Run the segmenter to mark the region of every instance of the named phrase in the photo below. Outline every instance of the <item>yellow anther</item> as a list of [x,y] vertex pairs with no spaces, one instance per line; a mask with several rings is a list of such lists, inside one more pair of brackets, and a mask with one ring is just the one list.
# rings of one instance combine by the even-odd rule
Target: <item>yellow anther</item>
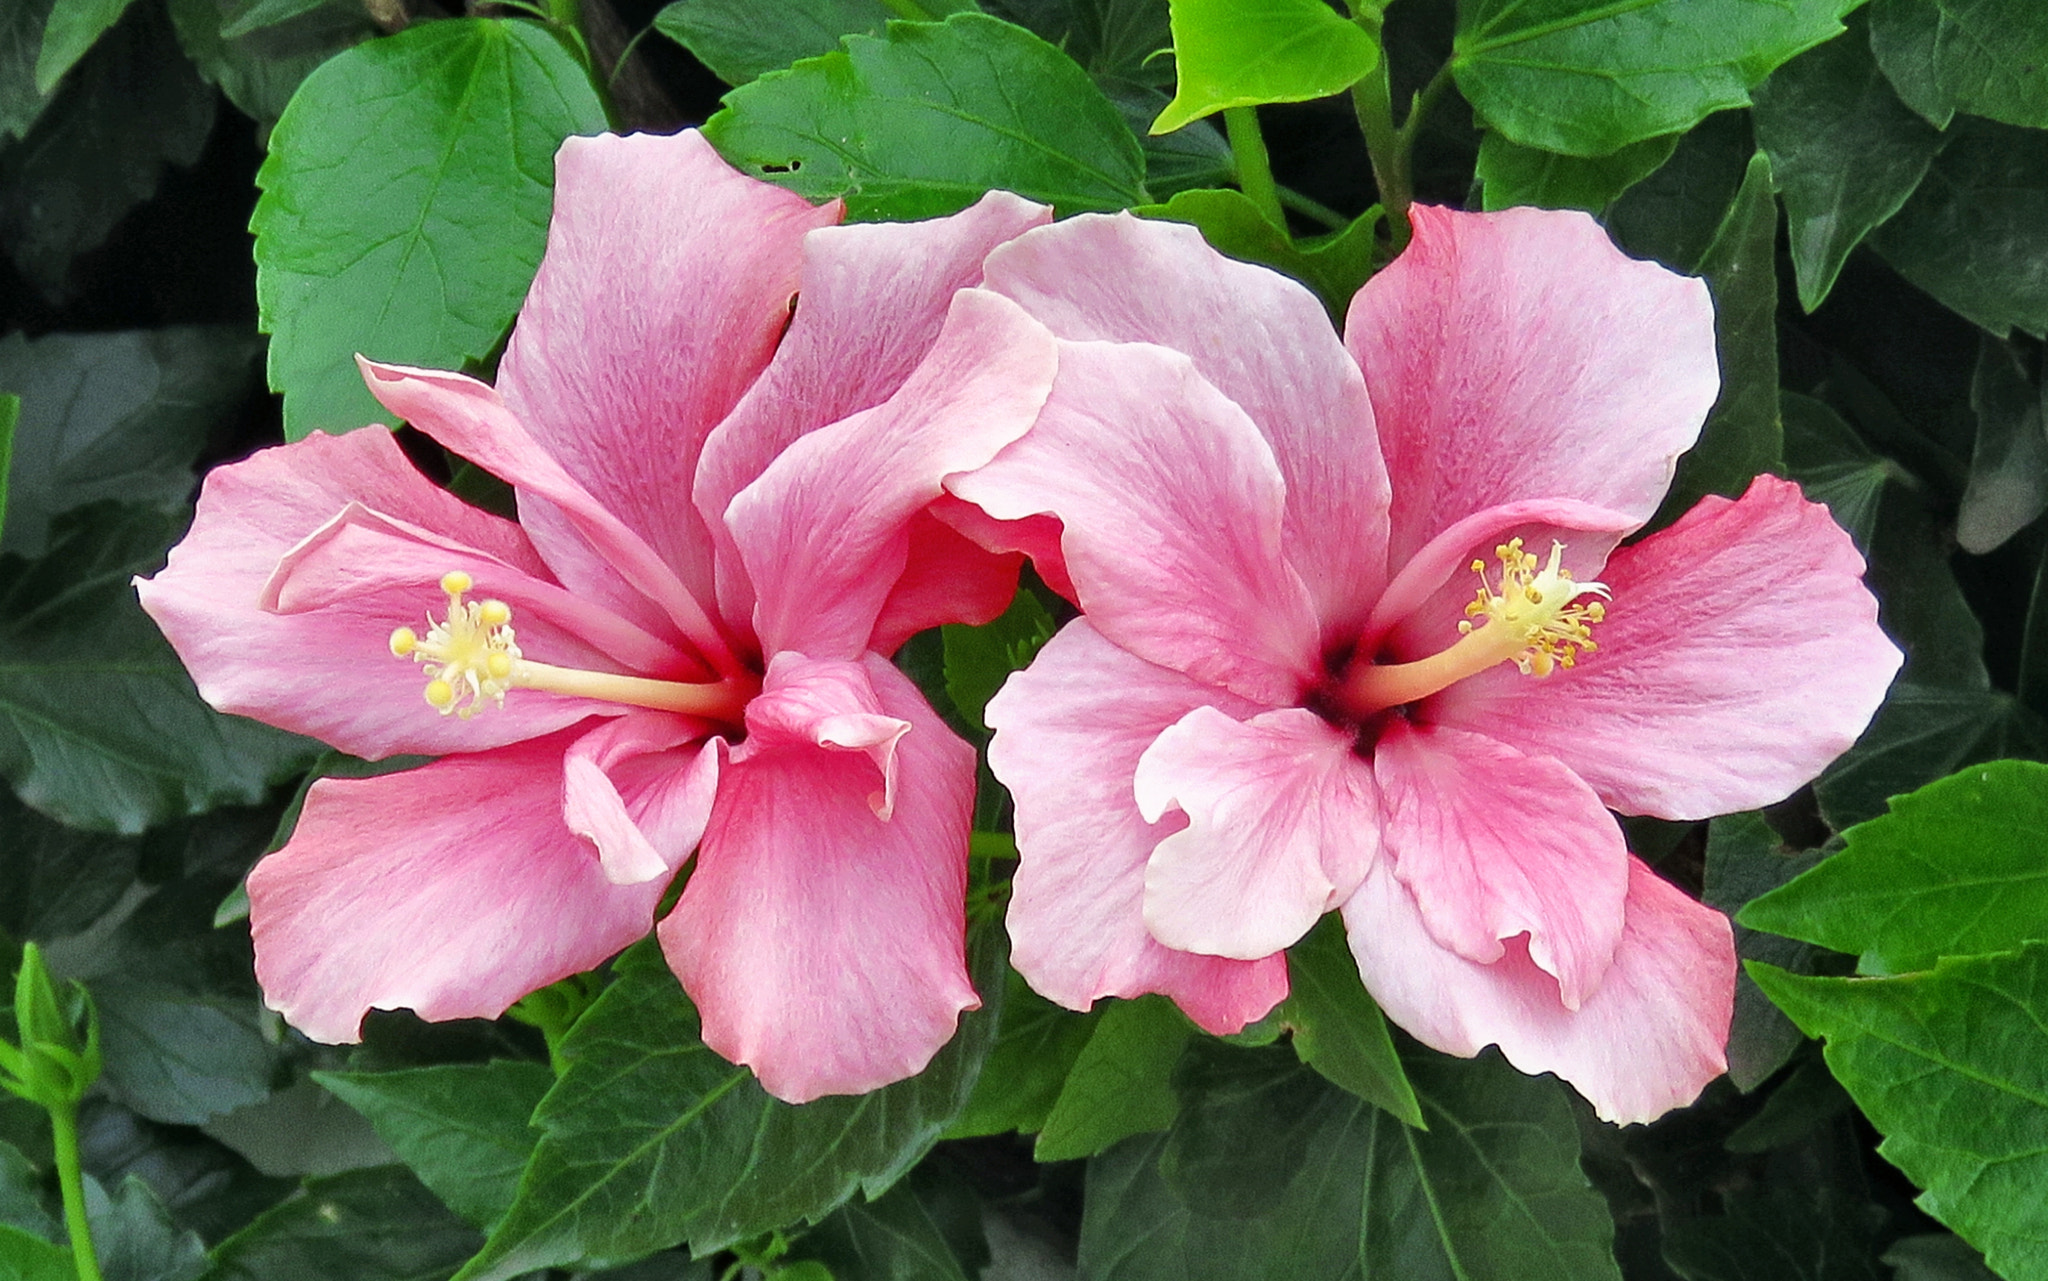
[[479,616],[480,622],[487,627],[498,627],[509,623],[511,616],[511,608],[501,600],[492,599],[481,602]]
[[471,575],[459,570],[446,573],[439,582],[442,591],[452,596],[458,596],[471,590],[474,584]]
[[494,680],[505,680],[510,677],[514,664],[510,655],[501,651],[491,653],[486,657],[485,664],[488,675]]
[[416,633],[409,627],[399,627],[392,632],[389,639],[390,650],[395,656],[402,657],[410,655],[414,650],[418,641]]
[[424,695],[427,702],[445,713],[452,710],[456,695],[455,689],[448,681],[436,678],[429,681],[424,689]]

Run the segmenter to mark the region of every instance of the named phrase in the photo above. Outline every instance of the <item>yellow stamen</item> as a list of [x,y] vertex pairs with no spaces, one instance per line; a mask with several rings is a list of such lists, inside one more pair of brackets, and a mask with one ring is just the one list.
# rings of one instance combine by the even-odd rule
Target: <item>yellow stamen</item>
[[1559,565],[1564,545],[1554,542],[1548,562],[1539,571],[1537,558],[1523,549],[1522,539],[1516,538],[1494,549],[1501,570],[1499,590],[1488,581],[1486,562],[1475,559],[1471,567],[1482,581],[1459,626],[1460,640],[1439,653],[1410,663],[1356,666],[1344,679],[1340,696],[1346,711],[1361,716],[1424,698],[1503,662],[1513,662],[1523,674],[1541,678],[1576,665],[1578,653],[1596,650],[1589,628],[1605,619],[1603,602],[1573,603],[1583,595],[1608,596],[1607,586],[1597,582],[1578,583]]
[[443,714],[469,719],[486,700],[501,709],[510,689],[530,689],[737,722],[747,702],[759,691],[759,679],[748,674],[701,685],[553,666],[525,659],[511,627],[512,609],[503,600],[464,601],[475,582],[467,572],[452,571],[442,577],[439,585],[448,598],[447,619],[439,622],[428,616],[429,631],[423,639],[409,627],[396,628],[389,639],[392,654],[419,662],[428,680],[423,696]]

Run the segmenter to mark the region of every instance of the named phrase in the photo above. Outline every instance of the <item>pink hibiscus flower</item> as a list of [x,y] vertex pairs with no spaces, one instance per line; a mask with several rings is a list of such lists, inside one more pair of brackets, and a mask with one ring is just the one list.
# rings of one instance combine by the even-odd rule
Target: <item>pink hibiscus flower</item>
[[318,737],[354,755],[432,754],[438,762],[378,779],[317,781],[290,844],[260,863],[248,881],[258,975],[270,1004],[310,1037],[350,1042],[368,1009],[409,1007],[428,1019],[496,1016],[527,992],[595,965],[647,932],[671,876],[695,849],[693,874],[658,933],[669,962],[700,1010],[705,1041],[787,1101],[866,1090],[919,1072],[977,998],[964,970],[964,890],[975,759],[885,657],[919,628],[994,616],[1013,593],[1018,559],[987,554],[926,512],[946,475],[982,464],[1026,430],[1052,384],[1054,344],[1008,300],[972,291],[990,248],[1048,220],[1046,209],[1000,193],[947,220],[837,228],[839,214],[729,169],[697,134],[571,139],[561,150],[548,248],[493,387],[457,374],[361,362],[371,389],[391,412],[516,488],[519,525],[467,506],[417,473],[383,429],[307,438],[210,474],[191,533],[140,594],[214,706]]
[[1016,966],[1042,994],[1077,1009],[1102,996],[1165,992],[1206,1029],[1230,1032],[1265,1014],[1287,991],[1283,949],[1339,908],[1365,983],[1394,1021],[1437,1049],[1468,1056],[1492,1042],[1526,1072],[1556,1071],[1612,1120],[1645,1120],[1690,1100],[1723,1067],[1735,972],[1729,923],[1661,880],[1628,852],[1611,810],[1688,820],[1779,801],[1852,744],[1898,668],[1848,537],[1791,483],[1763,476],[1737,501],[1709,497],[1669,529],[1620,547],[1654,512],[1718,392],[1711,306],[1704,284],[1622,256],[1587,216],[1525,209],[1485,216],[1417,208],[1414,244],[1356,296],[1341,344],[1312,296],[1281,276],[1216,255],[1192,228],[1120,217],[1078,219],[1025,235],[990,256],[984,289],[1018,303],[1060,338],[1059,378],[1038,424],[990,465],[947,486],[1007,526],[979,536],[1031,548],[1043,574],[1084,609],[989,705],[992,768],[1014,793],[1020,861],[1009,918]]

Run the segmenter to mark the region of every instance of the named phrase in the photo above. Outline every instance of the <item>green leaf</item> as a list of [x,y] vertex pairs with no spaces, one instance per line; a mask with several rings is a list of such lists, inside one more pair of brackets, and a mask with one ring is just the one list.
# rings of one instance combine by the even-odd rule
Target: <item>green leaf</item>
[[804,59],[838,50],[841,38],[852,33],[881,36],[893,11],[880,0],[801,0],[766,6],[747,0],[677,0],[655,14],[654,29],[687,48],[728,85],[738,86]]
[[13,1227],[0,1224],[0,1273],[10,1281],[76,1281],[77,1275],[68,1249]]
[[133,0],[57,0],[49,13],[35,70],[35,87],[38,94],[49,95],[64,75],[85,55],[99,38],[120,19]]
[[473,1224],[488,1229],[512,1203],[523,1170],[540,1135],[527,1121],[555,1079],[544,1064],[496,1059],[485,1064],[452,1064],[382,1073],[314,1073],[315,1080],[370,1120],[377,1132],[442,1201]]
[[564,137],[605,128],[603,110],[583,70],[550,30],[525,21],[461,19],[426,23],[348,50],[309,75],[278,123],[257,182],[264,190],[252,218],[262,327],[274,336],[268,352],[271,386],[285,395],[286,435],[295,440],[317,429],[344,431],[389,418],[363,386],[353,355],[443,369],[486,356],[502,338],[524,297],[544,246],[552,189],[552,156]]
[[1198,1042],[1178,1074],[1184,1093],[1182,1116],[1169,1136],[1134,1138],[1091,1162],[1080,1250],[1080,1274],[1089,1281],[1294,1281],[1307,1277],[1392,1277],[1410,1281],[1618,1281],[1609,1213],[1578,1167],[1579,1142],[1569,1106],[1555,1081],[1522,1076],[1490,1050],[1471,1062],[1414,1050],[1403,1055],[1430,1129],[1418,1130],[1315,1075],[1280,1047],[1251,1051]]
[[1714,111],[1748,104],[1748,90],[1789,58],[1841,32],[1840,18],[1862,0],[1479,0],[1460,5],[1452,63],[1458,86],[1484,122],[1518,144],[1570,155],[1597,157],[1649,138],[1686,131]]
[[1965,116],[1954,124],[1927,177],[1899,212],[1873,235],[1872,244],[1906,279],[1963,316],[2002,338],[2015,327],[2038,337],[2048,334],[2048,274],[2032,268],[2048,257],[2048,134]]
[[0,156],[0,239],[18,270],[53,302],[64,303],[71,293],[70,269],[74,257],[100,245],[131,209],[153,196],[167,166],[189,166],[199,158],[215,118],[215,97],[183,58],[164,56],[173,36],[159,6],[135,6],[74,70],[26,138]]
[[2048,858],[2044,858],[2039,834],[2048,828],[2048,766],[2024,761],[2000,761],[1972,768],[1893,800],[1890,813],[1848,830],[1845,849],[1789,884],[1753,902],[1742,913],[1743,924],[1859,956],[1859,970],[1869,975],[1929,969],[1941,957],[2011,950],[2028,941],[2048,938]]
[[1921,182],[1943,141],[1941,133],[1901,103],[1872,56],[1862,13],[1849,17],[1849,35],[1824,44],[1784,65],[1755,90],[1754,124],[1759,146],[1766,152],[1787,212],[1789,245],[1802,306],[1810,313],[1824,301],[1849,253],[1875,228],[1894,215]]
[[0,393],[0,547],[5,545],[6,517],[11,480],[13,441],[19,417],[20,401],[19,396],[9,393]]
[[1780,391],[1780,414],[1784,430],[1787,473],[1800,484],[1808,499],[1826,504],[1834,520],[1848,531],[1860,549],[1870,548],[1886,484],[1905,475],[1901,467],[1870,449],[1840,415],[1824,402],[1794,392]]
[[307,75],[331,57],[377,33],[366,7],[355,0],[316,0],[287,22],[242,34],[230,32],[245,25],[229,13],[235,0],[169,0],[169,10],[180,44],[203,78],[219,87],[236,107],[263,125],[274,125]]
[[1358,24],[1345,20],[1321,0],[1170,0],[1171,25],[1177,80],[1176,95],[1152,126],[1153,133],[1166,133],[1219,110],[1264,103],[1305,101],[1344,92],[1379,64],[1378,41]]
[[[1761,814],[1752,812],[1715,818],[1709,826],[1702,902],[1732,916],[1750,901],[1778,887],[1815,865],[1820,855],[1791,853]],[[1753,1091],[1786,1064],[1805,1039],[1744,972],[1738,976],[1727,1054],[1729,1079],[1743,1092]],[[1811,972],[1814,951],[1809,945],[1736,923],[1734,933],[1738,958],[1760,960],[1797,972]]]
[[26,135],[48,102],[50,95],[37,91],[34,70],[40,57],[47,20],[55,0],[16,0],[0,8],[0,141]]
[[1383,214],[1377,205],[1369,209],[1346,228],[1330,235],[1295,241],[1286,236],[1240,191],[1225,189],[1181,192],[1163,204],[1142,206],[1132,211],[1140,216],[1187,223],[1198,227],[1212,248],[1230,257],[1274,268],[1314,290],[1335,319],[1340,321],[1357,291],[1371,273],[1375,231]]
[[967,1281],[967,1274],[941,1231],[907,1182],[899,1184],[875,1202],[850,1202],[801,1239],[795,1255],[824,1264],[835,1281]]
[[973,975],[986,1005],[962,1018],[962,1029],[919,1076],[857,1097],[827,1097],[799,1107],[770,1098],[746,1069],[727,1062],[701,1044],[697,1014],[652,943],[638,944],[615,963],[616,980],[560,1043],[565,1070],[532,1119],[543,1133],[510,1211],[460,1276],[491,1281],[580,1260],[626,1258],[686,1241],[698,1255],[802,1221],[816,1222],[859,1190],[875,1197],[909,1171],[961,1112],[994,1035],[1005,956],[999,930],[984,929],[973,939]]
[[1968,481],[1957,514],[1956,537],[1963,550],[1980,556],[1993,550],[2036,519],[2048,505],[2048,433],[2044,433],[2042,396],[2028,377],[2020,354],[2007,344],[1986,335],[1981,338],[1978,359],[1971,386],[1970,401],[1977,423]]
[[957,211],[993,188],[1005,188],[1068,212],[1118,209],[1144,202],[1142,151],[1116,109],[1071,58],[1022,28],[979,14],[960,14],[941,24],[892,23],[885,38],[849,36],[843,51],[804,61],[787,72],[767,75],[726,95],[725,108],[705,124],[705,134],[734,165],[816,200],[842,196],[853,219],[922,218]]
[[[17,1149],[10,1144],[0,1143],[0,1225],[16,1228],[44,1238],[55,1239],[58,1229],[41,1192],[41,1179],[34,1165]],[[11,1026],[12,1018],[0,1019],[0,1026]]]
[[1171,1084],[1172,1069],[1196,1031],[1169,999],[1158,995],[1132,1000],[1118,1000],[1108,1005],[1073,1065],[1038,1138],[1033,1155],[1041,1162],[1091,1157],[1130,1135],[1169,1128],[1180,1106]]
[[127,964],[88,983],[101,1018],[106,1087],[113,1096],[138,1113],[165,1123],[197,1124],[268,1097],[279,1062],[278,1046],[265,1033],[260,997],[250,976],[248,950],[228,935],[137,949],[124,958]]
[[206,1281],[440,1281],[477,1247],[480,1234],[441,1205],[403,1166],[388,1166],[307,1180],[302,1193],[268,1211],[217,1247]]
[[1985,1253],[1989,1266],[2011,1281],[2048,1279],[2048,1207],[2038,1194],[2048,1170],[2048,945],[2030,944],[2017,952],[1944,960],[1930,971],[1893,978],[1802,978],[1760,964],[1750,967],[1760,986],[1810,1035],[1826,1038],[1827,1064],[1885,1139],[1877,1150],[1924,1190],[1916,1203]]
[[234,9],[232,16],[225,15],[220,29],[223,36],[232,39],[242,37],[292,22],[321,7],[327,0],[223,0]]
[[1030,1134],[1042,1129],[1074,1064],[1101,1017],[1101,1009],[1085,1014],[1065,1010],[1033,992],[1020,974],[1008,971],[998,1031],[965,1109],[943,1137],[963,1138],[1017,1131]]
[[131,1174],[111,1197],[93,1180],[84,1184],[93,1244],[105,1281],[196,1281],[208,1269],[205,1245],[195,1233],[179,1228],[149,1185]]
[[1960,1238],[1950,1233],[1930,1233],[1899,1239],[1884,1253],[1882,1261],[1895,1267],[1895,1281],[1999,1281],[1984,1264],[1981,1254]]
[[137,876],[138,841],[62,826],[25,807],[10,794],[0,790],[0,830],[8,834],[0,846],[0,930],[18,939],[46,941],[82,930],[113,906]]
[[1783,470],[1783,430],[1780,422],[1776,320],[1777,286],[1775,257],[1777,212],[1768,158],[1754,154],[1738,194],[1700,266],[1713,296],[1715,333],[1721,371],[1721,391],[1693,449],[1681,458],[1673,484],[1653,524],[1669,523],[1708,493],[1739,496],[1758,474]]
[[1477,161],[1476,176],[1482,185],[1483,208],[1489,212],[1516,206],[1585,210],[1597,213],[1669,160],[1682,135],[1671,134],[1631,143],[1606,156],[1591,158],[1563,155],[1517,144],[1495,130],[1486,132]]
[[0,383],[18,390],[22,406],[8,488],[9,517],[0,549],[30,557],[44,554],[51,518],[88,503],[113,499],[170,512],[181,510],[193,492],[193,464],[211,432],[252,390],[251,369],[259,348],[254,334],[226,326],[190,326],[99,334],[53,334],[31,341],[18,334],[0,340]]
[[1338,916],[1329,914],[1287,953],[1290,991],[1277,1014],[1292,1033],[1292,1045],[1300,1059],[1329,1080],[1412,1125],[1422,1127],[1426,1124],[1392,1041],[1384,1015],[1364,986]]
[[1886,801],[1977,762],[2004,757],[2036,757],[2048,746],[2040,719],[2000,691],[1947,688],[1897,681],[1858,745],[1830,767],[1814,785],[1824,819],[1839,830],[1884,813]]
[[1681,138],[1670,160],[1615,201],[1603,219],[1613,237],[1631,256],[1651,258],[1682,274],[1695,274],[1725,222],[1756,151],[1745,113],[1725,112],[1710,118]]
[[1870,9],[1871,45],[1877,59],[1903,99],[1935,125],[1946,127],[1957,110],[2021,126],[2048,127],[2048,29],[2034,0],[1875,0]]
[[950,624],[942,628],[947,693],[960,715],[973,727],[987,731],[983,716],[986,705],[1010,674],[1026,665],[1056,630],[1055,622],[1031,590],[1020,590],[1002,615],[982,627]]
[[201,702],[188,674],[136,600],[129,578],[158,565],[179,524],[159,513],[99,505],[61,516],[52,528],[50,552],[37,562],[0,556],[0,770],[27,804],[73,826],[134,833],[152,825],[228,803],[255,803],[271,784],[303,768],[313,753],[310,741],[214,711]]

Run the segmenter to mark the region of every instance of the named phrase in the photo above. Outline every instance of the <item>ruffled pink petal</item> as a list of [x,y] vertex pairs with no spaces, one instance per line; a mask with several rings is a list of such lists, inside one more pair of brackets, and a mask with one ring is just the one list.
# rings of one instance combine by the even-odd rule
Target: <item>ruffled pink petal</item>
[[752,1067],[769,1093],[791,1102],[866,1091],[919,1072],[953,1033],[959,1012],[979,1005],[964,964],[964,902],[975,754],[939,721],[906,678],[876,656],[863,663],[883,713],[911,724],[897,748],[902,778],[893,815],[885,821],[873,810],[874,769],[857,756],[796,743],[772,745],[729,763],[695,869],[675,910],[658,929],[667,958],[702,1015],[704,1042],[724,1057]]
[[1141,756],[1162,731],[1198,707],[1212,706],[1230,717],[1245,718],[1264,710],[1246,700],[1138,659],[1111,645],[1084,618],[1068,625],[989,702],[985,718],[996,731],[988,752],[992,770],[1013,792],[1020,860],[1007,919],[1014,965],[1037,991],[1063,1006],[1086,1011],[1098,997],[1164,993],[1202,1027],[1220,1034],[1235,1032],[1264,1015],[1288,993],[1284,954],[1243,961],[1170,950],[1149,934],[1144,921],[1145,866],[1157,844],[1185,822],[1178,814],[1149,824],[1139,812],[1133,781]]
[[555,156],[554,208],[547,248],[500,366],[496,387],[510,411],[583,490],[651,547],[700,601],[714,600],[710,532],[689,499],[704,438],[733,408],[770,359],[789,317],[806,233],[839,221],[838,201],[817,208],[792,193],[734,170],[694,130],[668,136],[643,134],[568,139]]
[[892,817],[899,777],[898,745],[913,723],[887,711],[869,677],[876,658],[870,654],[859,660],[816,660],[786,650],[771,656],[760,694],[749,703],[745,715],[748,737],[733,753],[734,763],[742,763],[765,751],[793,747],[865,754],[871,764],[869,805],[880,819]]
[[896,393],[936,342],[956,291],[980,281],[983,261],[993,247],[1049,220],[1051,210],[1006,192],[992,192],[960,214],[921,222],[861,224],[822,229],[804,238],[799,301],[773,361],[731,415],[707,440],[694,483],[694,500],[718,543],[720,608],[735,625],[751,626],[753,591],[722,518],[733,496],[755,480],[786,447],[808,432],[880,404]]
[[1187,816],[1187,827],[1158,841],[1145,867],[1145,923],[1155,939],[1176,950],[1252,960],[1268,956],[1298,941],[1324,913],[1350,897],[1379,849],[1379,813],[1371,767],[1354,755],[1354,738],[1303,709],[1279,709],[1241,722],[1206,705],[1194,709],[1161,732],[1138,760],[1133,787],[1141,816],[1154,825],[1173,809]]
[[666,876],[690,856],[708,824],[718,780],[720,753],[706,741],[715,728],[698,719],[659,712],[635,712],[585,732],[569,749],[564,759],[563,818],[571,832],[593,845],[607,880],[616,885],[635,885]]
[[981,547],[1000,554],[1018,552],[1029,558],[1042,581],[1065,599],[1078,605],[1078,595],[1068,575],[1060,545],[1063,532],[1061,521],[1049,515],[1037,515],[1018,520],[999,520],[949,492],[926,509],[928,513],[950,526]]
[[1399,566],[1435,534],[1483,507],[1530,498],[1571,498],[1648,520],[1668,487],[1678,455],[1691,446],[1720,387],[1710,298],[1704,283],[1622,255],[1599,225],[1582,212],[1522,209],[1479,215],[1417,205],[1412,243],[1356,295],[1347,320],[1346,343],[1364,370],[1394,491],[1390,560]]
[[1483,736],[1433,727],[1417,727],[1394,717],[1374,748],[1373,764],[1385,811],[1384,847],[1396,876],[1414,897],[1426,927],[1438,944],[1473,962],[1492,963],[1503,957],[1503,941],[1527,935],[1527,956],[1550,976],[1565,1008],[1576,1009],[1599,987],[1622,936],[1629,855],[1619,827],[1588,786],[1555,760],[1524,755]]
[[982,291],[958,293],[941,335],[910,379],[883,404],[800,437],[727,506],[725,519],[758,593],[753,624],[765,654],[788,648],[817,657],[851,658],[869,649],[882,608],[907,565],[912,518],[941,495],[946,476],[982,466],[1029,428],[1051,387],[1058,358],[1052,337],[1012,303]]
[[156,577],[137,581],[138,594],[213,706],[320,738],[363,757],[479,750],[550,732],[596,711],[589,703],[536,695],[466,722],[438,715],[423,699],[425,680],[416,664],[392,656],[388,638],[398,625],[424,630],[427,611],[446,609],[437,580],[450,569],[465,569],[517,607],[540,644],[584,662],[602,658],[593,636],[624,648],[629,633],[666,655],[674,652],[621,623],[615,636],[602,611],[576,611],[517,526],[469,507],[428,482],[404,458],[388,431],[364,430],[336,438],[318,434],[209,473],[191,530]]
[[[380,364],[357,357],[370,391],[388,408],[439,443],[516,487],[524,507],[536,498],[551,506],[528,514],[526,528],[570,590],[646,627],[669,625],[722,671],[736,667],[729,642],[673,569],[647,543],[572,478],[528,433],[491,387],[460,374]],[[595,576],[571,576],[595,568]]]
[[1614,554],[1601,576],[1614,592],[1605,621],[1592,630],[1598,649],[1581,657],[1576,668],[1536,681],[1504,666],[1453,686],[1424,706],[1424,719],[1485,733],[1530,754],[1553,756],[1584,778],[1612,809],[1676,819],[1695,819],[1775,803],[1812,778],[1853,743],[1873,715],[1902,659],[1877,625],[1876,603],[1862,583],[1863,560],[1823,506],[1806,501],[1795,484],[1765,475],[1738,501],[1709,496],[1668,529]]
[[1020,238],[989,258],[987,287],[1012,297],[1063,339],[1153,343],[1187,354],[1203,377],[1244,410],[1271,445],[1287,489],[1283,544],[1288,560],[1300,574],[1326,627],[1354,633],[1385,579],[1389,486],[1364,381],[1341,345],[1321,304],[1304,287],[1270,270],[1223,257],[1191,226],[1119,215],[1077,217]]
[[1270,447],[1243,412],[1202,378],[1185,356],[1148,344],[1061,343],[1058,381],[1034,428],[987,467],[952,481],[951,491],[1003,521],[1050,513],[1062,520],[1064,562],[1092,624],[1105,638],[1136,656],[1183,673],[1203,684],[1224,686],[1267,707],[1290,704],[1320,676],[1318,624],[1310,596],[1284,555],[1280,528],[1287,492]]
[[361,780],[324,779],[314,783],[291,841],[258,864],[248,880],[257,974],[268,1004],[309,1037],[326,1042],[353,1042],[368,1010],[409,1008],[428,1020],[498,1016],[522,995],[597,965],[651,928],[663,881],[621,887],[608,882],[596,856],[561,821],[563,758],[571,733],[479,754],[450,756],[412,771]]
[[1735,981],[1734,944],[1728,919],[1664,883],[1640,861],[1630,857],[1624,935],[1602,984],[1575,1012],[1562,1006],[1554,980],[1534,965],[1518,941],[1494,965],[1477,964],[1437,945],[1409,892],[1383,861],[1342,911],[1351,945],[1367,987],[1391,1019],[1426,1044],[1450,1054],[1470,1056],[1492,1042],[1524,1073],[1554,1072],[1577,1088],[1603,1118],[1622,1124],[1649,1121],[1694,1099],[1724,1068]]
[[[890,655],[917,632],[946,623],[985,624],[1001,614],[1015,595],[1024,556],[1019,552],[990,552],[937,517],[929,508],[920,511],[909,521],[906,565],[882,607],[870,645],[875,652]],[[944,495],[939,502],[959,502]]]

